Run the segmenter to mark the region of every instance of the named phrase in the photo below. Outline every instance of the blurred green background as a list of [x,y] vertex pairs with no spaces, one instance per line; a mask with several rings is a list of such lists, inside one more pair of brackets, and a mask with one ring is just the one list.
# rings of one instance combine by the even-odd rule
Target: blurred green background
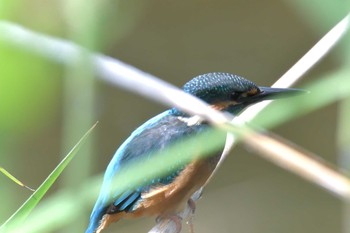
[[[239,74],[263,86],[269,86],[287,70],[328,31],[346,15],[349,4],[341,0],[307,1],[283,1],[203,0],[173,1],[165,0],[93,1],[89,4],[85,1],[1,0],[0,18],[15,22],[35,31],[71,40],[99,52],[114,57],[179,86],[198,74],[217,71]],[[79,154],[47,196],[54,195],[56,191],[67,187],[71,188],[91,175],[102,173],[117,148],[135,128],[149,118],[167,108],[158,104],[95,79],[91,75],[88,62],[83,60],[75,66],[68,68],[0,42],[0,165],[31,187],[37,187],[75,143],[96,120],[100,122],[90,141]],[[281,232],[312,232],[323,233],[350,232],[345,225],[344,203],[323,190],[289,173],[250,153],[248,148],[237,146],[205,191],[203,198],[198,202],[195,223],[196,232],[238,232],[242,233]],[[273,129],[273,131],[335,164],[338,160],[337,135],[339,105],[332,104]],[[0,176],[0,222],[5,221],[29,196],[30,192],[19,187],[4,176]],[[342,46],[343,40],[299,82],[298,86],[317,80],[321,76],[336,70],[344,64],[346,55]],[[154,224],[154,218],[132,221],[124,220],[110,227],[106,232],[147,232]],[[86,226],[92,206],[87,206],[85,215],[70,226],[61,227],[60,232],[82,232]],[[341,85],[350,85],[350,81]]]

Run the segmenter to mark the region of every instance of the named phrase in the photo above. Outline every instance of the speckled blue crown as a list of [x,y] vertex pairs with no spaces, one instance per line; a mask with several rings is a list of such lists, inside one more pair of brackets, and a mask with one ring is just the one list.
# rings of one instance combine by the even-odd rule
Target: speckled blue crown
[[211,103],[227,99],[234,93],[241,93],[254,88],[257,88],[256,84],[240,76],[228,73],[215,72],[201,75],[195,77],[183,86],[183,90],[188,93],[194,95],[208,103]]

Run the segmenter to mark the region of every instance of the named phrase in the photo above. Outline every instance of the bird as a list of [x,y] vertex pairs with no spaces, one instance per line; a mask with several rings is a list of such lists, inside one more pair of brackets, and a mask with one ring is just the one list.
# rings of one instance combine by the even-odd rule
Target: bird
[[[113,181],[120,173],[122,169],[128,166],[132,167],[135,162],[152,157],[155,153],[164,152],[161,156],[177,156],[166,151],[170,146],[199,134],[214,127],[208,122],[204,120],[193,120],[193,116],[176,108],[171,108],[150,119],[136,129],[121,145],[116,151],[105,172],[100,192],[91,214],[89,224],[85,233],[100,233],[112,223],[124,218],[129,219],[147,216],[163,217],[168,216],[175,216],[191,199],[192,194],[203,186],[214,170],[220,158],[224,146],[226,133],[221,135],[222,147],[206,156],[194,156],[179,167],[169,167],[167,173],[147,180],[138,186],[125,190],[120,190],[112,185]],[[216,110],[229,113],[236,116],[249,106],[262,101],[285,97],[301,93],[302,89],[262,87],[238,75],[221,72],[214,72],[196,76],[183,86],[183,91],[200,99]],[[196,144],[197,153],[206,154],[205,150],[200,150],[201,144]],[[157,169],[153,167],[149,169]]]

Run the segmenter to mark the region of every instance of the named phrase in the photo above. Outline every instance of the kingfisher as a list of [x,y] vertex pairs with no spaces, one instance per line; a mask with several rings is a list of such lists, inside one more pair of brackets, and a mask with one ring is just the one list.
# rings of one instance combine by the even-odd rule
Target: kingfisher
[[[195,156],[184,164],[174,169],[169,169],[168,173],[148,180],[136,187],[125,190],[120,190],[112,185],[114,179],[119,175],[121,170],[127,166],[132,166],[135,161],[148,158],[159,152],[164,152],[161,156],[176,156],[166,152],[167,148],[176,143],[195,136],[215,126],[204,120],[190,121],[192,116],[176,108],[171,108],[148,120],[134,131],[116,151],[107,168],[104,177],[100,193],[91,214],[89,225],[85,233],[100,233],[110,224],[124,218],[128,219],[146,216],[155,216],[159,218],[166,216],[176,216],[191,199],[192,194],[202,187],[211,175],[220,159],[223,150],[226,134],[222,139],[222,148],[217,149],[216,153],[210,152],[210,155],[200,156]],[[183,91],[197,97],[217,110],[230,113],[235,117],[248,106],[263,101],[293,95],[302,92],[301,89],[261,87],[240,76],[228,73],[215,72],[201,75],[195,77],[183,86]],[[198,153],[206,154],[205,150],[198,149]],[[149,169],[157,169],[153,167]]]

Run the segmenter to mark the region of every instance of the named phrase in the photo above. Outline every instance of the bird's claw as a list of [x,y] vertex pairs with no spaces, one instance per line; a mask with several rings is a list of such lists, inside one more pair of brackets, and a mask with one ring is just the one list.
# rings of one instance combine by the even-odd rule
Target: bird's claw
[[187,203],[192,213],[193,214],[194,214],[196,209],[196,205],[194,201],[190,198]]
[[[175,214],[171,214],[167,215],[163,215],[159,216],[156,218],[156,222],[159,223],[167,225],[167,222],[163,220],[165,220],[172,221],[175,225],[176,229],[176,233],[180,233],[182,229],[182,221],[183,219],[179,216]],[[161,222],[164,221],[164,223]]]
[[193,224],[195,209],[196,209],[196,205],[192,198],[190,198],[187,203],[189,208],[191,211],[190,215],[187,221],[188,222],[186,222],[189,227],[189,231],[190,233],[194,233],[194,224]]

